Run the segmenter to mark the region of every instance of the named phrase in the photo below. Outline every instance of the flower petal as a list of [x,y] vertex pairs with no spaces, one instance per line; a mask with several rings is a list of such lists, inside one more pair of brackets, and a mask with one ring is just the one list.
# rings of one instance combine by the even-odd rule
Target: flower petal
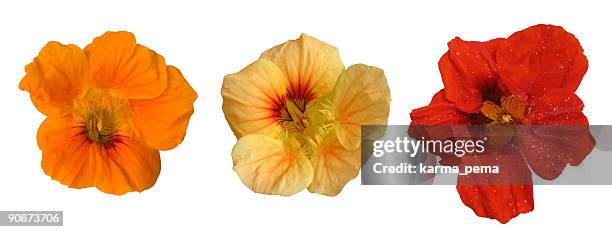
[[386,125],[389,113],[390,97],[390,91],[383,70],[373,67],[360,64],[350,66],[339,78],[335,88],[332,109],[335,116],[335,131],[341,144],[345,147],[350,150],[358,149],[360,144],[361,125]]
[[497,79],[497,65],[494,58],[495,50],[501,39],[497,39],[486,42],[472,42],[464,41],[459,38],[455,38],[448,43],[449,51],[443,55],[439,62],[439,68],[445,88],[446,94],[448,100],[455,103],[458,108],[465,112],[471,113],[475,113],[479,111],[482,105],[483,97],[487,90],[495,86]]
[[574,94],[566,89],[554,89],[535,100],[531,109],[527,116],[526,122],[529,126],[525,126],[521,132],[523,140],[521,151],[528,162],[533,171],[541,177],[550,180],[557,178],[563,171],[567,164],[575,166],[579,165],[593,149],[595,145],[595,141],[589,130],[587,117],[581,112],[584,106],[581,100]]
[[129,32],[108,32],[97,38],[85,48],[95,83],[100,87],[121,91],[128,99],[152,99],[162,94],[165,90],[168,84],[166,66],[164,58],[153,51],[141,45],[137,44],[134,35]]
[[584,104],[579,97],[569,90],[565,89],[554,89],[549,91],[544,95],[533,100],[527,114],[525,123],[529,125],[588,125],[588,120],[582,112]]
[[224,79],[221,92],[223,99],[223,111],[230,126],[237,138],[253,133],[264,134],[276,133],[279,129],[278,120],[280,116],[280,110],[284,104],[287,91],[287,84],[281,71],[272,62],[265,60],[257,60],[239,72],[234,74],[227,75]]
[[[463,127],[458,125],[470,125],[470,116],[456,107],[454,103],[446,99],[445,90],[441,90],[433,96],[432,100],[428,106],[415,109],[410,113],[411,121],[408,133],[412,138],[445,139],[451,138],[456,135],[465,137],[465,133],[467,126]],[[435,153],[441,157],[440,163],[444,165],[455,165],[460,161],[454,154],[444,153]]]
[[503,84],[512,94],[519,95],[525,94],[536,97],[543,95],[546,91],[556,88],[564,88],[570,91],[575,92],[588,68],[588,61],[578,40],[572,35],[559,26],[547,25],[536,25],[515,33],[508,38],[504,44],[499,47],[496,55],[500,73],[500,79]]
[[159,152],[148,147],[134,139],[122,136],[116,138],[112,144],[104,145],[99,145],[89,140],[82,122],[70,118],[49,117],[40,126],[37,138],[40,147],[43,152],[42,167],[45,173],[55,180],[72,188],[96,187],[106,193],[120,195],[134,191],[143,191],[154,185],[160,172],[160,165]]
[[83,124],[69,117],[49,117],[40,125],[37,136],[37,140],[39,147],[42,151],[42,158],[41,165],[44,172],[53,179],[72,188],[84,188],[94,186],[95,165],[94,167],[95,158],[90,151],[92,144],[84,131]]
[[313,176],[313,169],[310,162],[307,157],[293,146],[284,141],[264,135],[256,134],[243,136],[235,145],[232,151],[232,156],[234,169],[244,184],[255,192],[259,193],[275,195],[289,196],[301,191],[311,183]]
[[532,211],[534,207],[533,192],[533,187],[531,173],[521,156],[515,152],[512,146],[505,147],[507,148],[497,149],[488,146],[485,153],[473,156],[465,156],[461,157],[461,163],[459,169],[462,170],[467,166],[499,166],[499,173],[473,173],[466,175],[459,175],[458,179],[457,190],[463,203],[472,209],[477,216],[499,220],[503,224],[522,213],[526,213]]
[[130,192],[136,191],[141,192],[152,187],[155,184],[160,173],[161,166],[161,162],[158,150],[152,149],[136,138],[121,137],[110,146],[93,145],[90,152],[95,156],[95,185],[100,191],[111,194],[121,195]]
[[142,134],[142,136],[147,145],[155,149],[164,150],[168,150],[174,148],[183,141],[190,118],[194,111],[193,104],[198,95],[185,79],[179,70],[171,66],[167,67],[168,75],[168,87],[159,97],[149,100],[131,100],[130,104],[132,108],[135,124]]
[[361,158],[359,149],[349,150],[342,146],[334,133],[331,133],[315,148],[311,156],[310,160],[314,169],[314,177],[308,189],[311,192],[317,193],[329,196],[335,196],[339,194],[347,183],[358,175],[360,168],[360,164]]
[[339,56],[338,50],[334,47],[305,34],[303,34],[296,40],[291,40],[265,51],[260,58],[271,61],[279,67],[284,77],[288,79],[288,91],[289,97],[299,98],[309,100],[317,98],[326,94],[333,90],[335,84],[337,79],[344,69],[342,62]]
[[446,99],[446,95],[445,90],[441,90],[437,93],[436,93],[432,99],[431,103],[427,106],[415,109],[410,113],[411,121],[412,119],[411,125],[461,125],[469,123],[469,118],[468,114],[457,108],[454,103]]
[[30,92],[31,99],[36,108],[42,113],[46,115],[58,114],[71,107],[73,98],[80,94],[83,88],[90,80],[90,73],[87,59],[83,51],[78,47],[74,45],[64,45],[57,42],[50,42],[42,48],[38,56],[29,64],[25,68],[26,75],[24,76],[19,85],[20,89]]
[[504,224],[521,213],[527,213],[533,211],[534,206],[533,193],[533,185],[457,185],[457,190],[464,204],[472,209],[477,216],[495,219]]

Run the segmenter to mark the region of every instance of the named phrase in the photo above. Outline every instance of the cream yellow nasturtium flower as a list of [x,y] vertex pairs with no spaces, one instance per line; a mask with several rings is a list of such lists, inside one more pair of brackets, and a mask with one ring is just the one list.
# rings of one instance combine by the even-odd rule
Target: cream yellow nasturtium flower
[[237,73],[225,76],[221,92],[223,97],[223,111],[230,126],[238,140],[232,151],[234,169],[244,184],[258,193],[288,196],[301,191],[306,188],[311,192],[332,196],[338,195],[347,182],[358,176],[360,165],[360,125],[385,125],[389,114],[390,92],[383,70],[361,64],[354,65],[345,70],[336,48],[307,35],[303,35],[296,40],[292,40],[265,51],[260,58]]

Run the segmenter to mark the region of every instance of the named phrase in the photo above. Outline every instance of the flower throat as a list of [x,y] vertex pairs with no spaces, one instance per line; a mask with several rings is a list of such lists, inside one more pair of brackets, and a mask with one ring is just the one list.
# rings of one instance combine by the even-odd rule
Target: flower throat
[[90,89],[85,92],[85,94],[77,100],[76,109],[84,124],[84,131],[91,142],[101,145],[109,145],[118,134],[121,125],[121,119],[127,116],[128,109],[128,104],[127,99],[120,95],[107,90],[94,89]]

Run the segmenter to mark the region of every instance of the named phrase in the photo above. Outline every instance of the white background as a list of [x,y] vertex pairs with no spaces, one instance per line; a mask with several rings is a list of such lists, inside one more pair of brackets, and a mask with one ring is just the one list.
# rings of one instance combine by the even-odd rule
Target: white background
[[[488,1],[439,1],[417,4],[407,2],[315,1],[285,2],[246,1],[242,2],[220,1],[215,3],[170,1],[162,2],[144,1],[140,3],[104,0],[92,4],[81,1],[2,2],[0,8],[0,103],[0,210],[65,210],[65,228],[0,228],[0,231],[129,231],[217,231],[221,230],[244,231],[405,231],[459,229],[514,231],[595,228],[609,228],[612,186],[534,186],[535,211],[515,218],[506,225],[477,216],[461,203],[454,186],[361,186],[358,178],[350,182],[339,196],[331,198],[302,191],[291,198],[256,194],[245,188],[232,169],[230,154],[235,138],[226,123],[221,108],[220,86],[224,75],[238,71],[256,59],[261,52],[284,41],[297,38],[303,31],[339,48],[344,64],[364,63],[385,69],[392,95],[390,124],[408,124],[410,110],[425,105],[442,84],[437,67],[438,58],[447,50],[446,43],[456,35],[468,40],[486,40],[507,35],[538,23],[558,24],[578,36],[591,65],[577,93],[586,104],[585,112],[592,124],[612,124],[610,77],[612,46],[611,8],[605,1],[566,3],[559,1],[510,1],[496,5]],[[176,149],[162,153],[162,171],[156,185],[148,191],[120,196],[106,195],[92,188],[83,190],[70,189],[48,178],[40,168],[41,153],[37,147],[35,137],[38,126],[45,119],[32,105],[26,92],[19,91],[17,85],[24,74],[23,67],[31,61],[46,42],[52,40],[84,46],[107,30],[128,30],[136,34],[138,42],[162,54],[168,63],[180,69],[199,95],[185,141]]]

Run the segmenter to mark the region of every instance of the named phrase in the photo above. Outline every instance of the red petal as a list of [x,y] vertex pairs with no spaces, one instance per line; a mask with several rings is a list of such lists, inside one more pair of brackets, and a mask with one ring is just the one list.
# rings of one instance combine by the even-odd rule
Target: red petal
[[536,25],[515,33],[508,38],[505,43],[500,45],[496,54],[496,59],[499,66],[500,79],[502,83],[512,94],[517,95],[541,96],[548,90],[556,88],[564,88],[573,92],[577,89],[588,67],[588,61],[578,40],[572,35],[559,26],[547,25]]
[[410,116],[412,121],[410,125],[458,125],[467,124],[469,121],[467,114],[456,107],[455,104],[449,101],[445,97],[445,90],[441,90],[435,94],[431,101],[430,105],[423,107],[415,109],[411,112]]
[[[430,104],[430,105],[413,110],[410,115],[412,120],[408,132],[411,137],[416,138],[436,138],[441,139],[451,137],[455,134],[454,128],[448,125],[465,125],[469,124],[469,115],[457,108],[454,103],[450,102],[446,98],[445,90],[441,90],[434,95]],[[438,155],[443,159],[439,162],[444,165],[454,165],[460,161],[456,156],[447,154],[439,153]],[[439,127],[435,127],[435,125],[442,125]]]
[[499,220],[503,224],[522,213],[526,213],[534,210],[533,189],[531,176],[531,172],[520,155],[511,147],[501,150],[487,147],[487,153],[476,156],[462,156],[461,161],[460,171],[466,166],[481,166],[479,165],[492,166],[497,165],[499,168],[499,174],[490,173],[486,174],[481,174],[459,175],[457,189],[463,203],[474,211],[477,216]]
[[544,179],[551,180],[557,178],[563,171],[567,164],[575,166],[580,164],[592,150],[595,145],[595,141],[590,133],[586,116],[582,113],[583,103],[576,95],[565,89],[556,89],[550,91],[541,97],[535,100],[526,120],[527,126],[523,128],[521,132],[523,139],[522,148],[521,152],[534,172]]
[[449,51],[443,55],[439,62],[439,67],[444,84],[448,100],[455,103],[458,108],[465,112],[474,113],[479,111],[482,103],[482,94],[488,89],[494,87],[498,76],[496,63],[494,57],[494,50],[500,40],[494,40],[487,42],[470,42],[464,41],[459,38],[455,38],[448,43]]
[[510,220],[522,213],[527,213],[532,211],[534,207],[533,192],[533,185],[457,185],[457,189],[463,203],[472,209],[477,216],[495,219],[505,224]]
[[525,120],[525,124],[530,125],[588,125],[588,120],[582,112],[584,105],[579,97],[569,90],[565,89],[553,89],[540,97],[532,100],[531,105],[529,109]]

